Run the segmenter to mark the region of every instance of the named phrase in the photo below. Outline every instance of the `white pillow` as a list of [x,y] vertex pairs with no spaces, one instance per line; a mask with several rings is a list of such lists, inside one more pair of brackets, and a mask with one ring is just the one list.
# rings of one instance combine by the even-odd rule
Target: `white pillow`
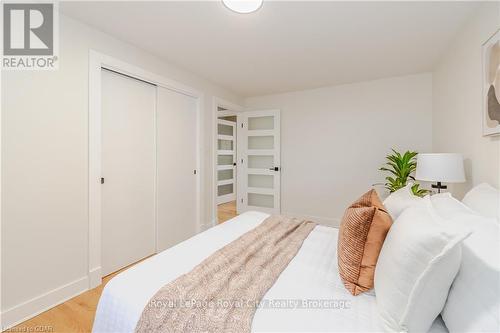
[[448,298],[442,313],[443,319],[450,332],[500,332],[500,227],[494,218],[486,218],[478,215],[464,214],[448,220],[451,225],[470,228],[474,232],[462,243],[462,258],[460,268],[449,292]]
[[408,183],[406,186],[392,193],[384,200],[383,204],[391,216],[393,220],[396,220],[401,213],[407,208],[421,201],[422,198],[414,195],[411,189],[414,183]]
[[462,202],[469,207],[480,214],[486,217],[493,218],[500,220],[500,191],[486,183],[482,183],[469,191],[465,196]]
[[442,218],[447,219],[462,216],[465,214],[471,214],[469,215],[479,216],[477,213],[455,198],[448,191],[447,193],[442,193],[431,195],[430,198],[433,208]]
[[377,262],[374,283],[378,308],[385,328],[390,331],[427,332],[435,319],[443,309],[449,290],[459,268],[461,257],[461,241],[471,233],[461,228],[449,228],[433,210],[428,196],[420,203],[405,210],[392,226],[386,238]]

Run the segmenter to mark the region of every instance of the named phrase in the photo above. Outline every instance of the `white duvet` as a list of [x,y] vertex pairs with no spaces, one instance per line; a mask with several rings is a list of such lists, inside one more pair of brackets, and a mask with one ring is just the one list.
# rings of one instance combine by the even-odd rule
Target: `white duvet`
[[[252,325],[252,332],[364,332],[383,331],[378,315],[374,293],[366,293],[354,297],[345,289],[339,277],[336,258],[337,240],[337,229],[318,225],[304,242],[298,253],[265,296],[261,307],[256,312]],[[257,212],[248,212],[199,234],[117,275],[105,287],[98,305],[93,330],[95,332],[133,332],[143,310],[150,298],[164,285],[190,270],[213,252],[229,243],[261,223],[269,215]],[[431,332],[447,332],[440,318],[433,325]]]

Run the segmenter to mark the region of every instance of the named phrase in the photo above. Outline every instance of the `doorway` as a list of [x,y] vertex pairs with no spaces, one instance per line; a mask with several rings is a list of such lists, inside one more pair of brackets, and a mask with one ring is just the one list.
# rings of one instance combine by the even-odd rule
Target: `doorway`
[[281,214],[281,197],[280,110],[245,111],[237,106],[216,99],[214,103],[214,214],[213,225],[224,223],[240,214],[251,210],[265,212],[271,214]]
[[216,165],[216,185],[217,225],[231,219],[237,215],[236,199],[237,193],[237,165],[236,161],[237,155],[237,117],[235,112],[221,106],[217,106],[217,136]]

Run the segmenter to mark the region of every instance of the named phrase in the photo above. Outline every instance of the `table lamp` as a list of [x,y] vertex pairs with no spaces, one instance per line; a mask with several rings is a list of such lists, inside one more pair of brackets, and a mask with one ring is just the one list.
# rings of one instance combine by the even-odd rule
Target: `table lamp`
[[440,193],[442,189],[446,189],[447,185],[442,185],[442,182],[447,183],[458,183],[465,182],[465,176],[463,162],[463,158],[461,154],[451,153],[419,153],[417,156],[417,162],[416,179],[422,181],[437,182],[437,184],[432,184],[432,188],[438,189],[438,193]]

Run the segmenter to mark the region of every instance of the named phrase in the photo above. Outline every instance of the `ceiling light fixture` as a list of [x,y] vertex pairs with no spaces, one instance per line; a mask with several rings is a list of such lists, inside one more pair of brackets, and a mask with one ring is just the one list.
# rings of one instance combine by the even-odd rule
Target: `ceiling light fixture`
[[246,14],[254,12],[261,8],[263,3],[263,0],[222,0],[223,4],[229,9],[237,13]]

